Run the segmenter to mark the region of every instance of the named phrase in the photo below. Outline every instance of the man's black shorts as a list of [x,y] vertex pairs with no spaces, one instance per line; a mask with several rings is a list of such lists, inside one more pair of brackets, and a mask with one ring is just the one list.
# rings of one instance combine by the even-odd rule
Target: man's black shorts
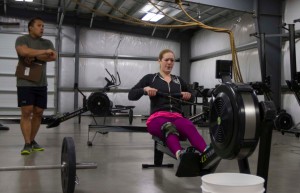
[[31,105],[39,107],[43,109],[46,109],[47,107],[47,87],[45,86],[43,87],[17,87],[18,103],[18,107],[24,106]]

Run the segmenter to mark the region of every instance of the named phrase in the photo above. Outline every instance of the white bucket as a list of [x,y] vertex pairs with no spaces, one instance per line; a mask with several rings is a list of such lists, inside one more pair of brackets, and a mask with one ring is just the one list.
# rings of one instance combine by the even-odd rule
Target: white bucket
[[202,192],[207,193],[263,193],[265,189],[264,188],[264,179],[258,176],[248,174],[236,173],[216,173],[212,174],[206,175],[201,178],[202,180]]
[[201,185],[202,193],[212,193],[207,190],[202,186]]

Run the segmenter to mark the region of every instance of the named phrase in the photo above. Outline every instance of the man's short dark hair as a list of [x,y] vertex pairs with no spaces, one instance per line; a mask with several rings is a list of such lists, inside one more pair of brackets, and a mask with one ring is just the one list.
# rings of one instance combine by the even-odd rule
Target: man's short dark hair
[[28,33],[30,30],[29,31],[30,26],[33,26],[36,20],[37,21],[38,20],[43,21],[43,19],[39,17],[35,17],[31,19],[30,20],[28,23]]

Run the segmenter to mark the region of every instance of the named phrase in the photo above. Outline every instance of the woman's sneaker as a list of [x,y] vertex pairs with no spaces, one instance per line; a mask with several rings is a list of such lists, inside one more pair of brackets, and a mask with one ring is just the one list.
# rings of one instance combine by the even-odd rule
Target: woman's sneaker
[[34,139],[31,143],[32,149],[32,151],[44,151],[44,148],[38,144]]
[[195,152],[195,148],[189,147],[188,148],[184,150],[180,150],[179,154],[179,158],[178,160],[179,162],[178,167],[176,172],[176,176],[179,177],[192,177],[199,176],[201,173],[200,169],[201,165],[200,160],[200,154],[197,152]]
[[28,143],[27,142],[24,146],[24,147],[21,151],[21,155],[29,155],[32,151],[32,145]]

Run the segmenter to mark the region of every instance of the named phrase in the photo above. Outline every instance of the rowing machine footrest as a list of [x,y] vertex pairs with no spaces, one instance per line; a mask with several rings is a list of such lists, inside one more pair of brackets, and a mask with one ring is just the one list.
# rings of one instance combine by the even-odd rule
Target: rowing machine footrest
[[154,164],[142,164],[142,168],[149,168],[162,167],[173,168],[174,166],[174,164],[163,164],[163,158],[164,154],[166,154],[176,159],[176,157],[169,149],[161,139],[157,137],[153,136],[152,138],[154,141]]
[[217,155],[211,145],[206,151],[201,154],[198,153],[194,151],[187,151],[186,153],[182,154],[178,168],[176,174],[177,177],[189,177],[202,176],[208,174],[213,173],[216,169],[221,160],[222,159],[218,156]]
[[176,157],[169,149],[166,145],[164,141],[159,138],[155,136],[152,136],[152,138],[154,141],[154,164],[143,164],[142,167],[145,168],[162,167],[166,167],[171,168],[169,167],[174,167],[174,164],[163,164],[163,158],[164,154],[166,154],[175,159],[176,159]]

